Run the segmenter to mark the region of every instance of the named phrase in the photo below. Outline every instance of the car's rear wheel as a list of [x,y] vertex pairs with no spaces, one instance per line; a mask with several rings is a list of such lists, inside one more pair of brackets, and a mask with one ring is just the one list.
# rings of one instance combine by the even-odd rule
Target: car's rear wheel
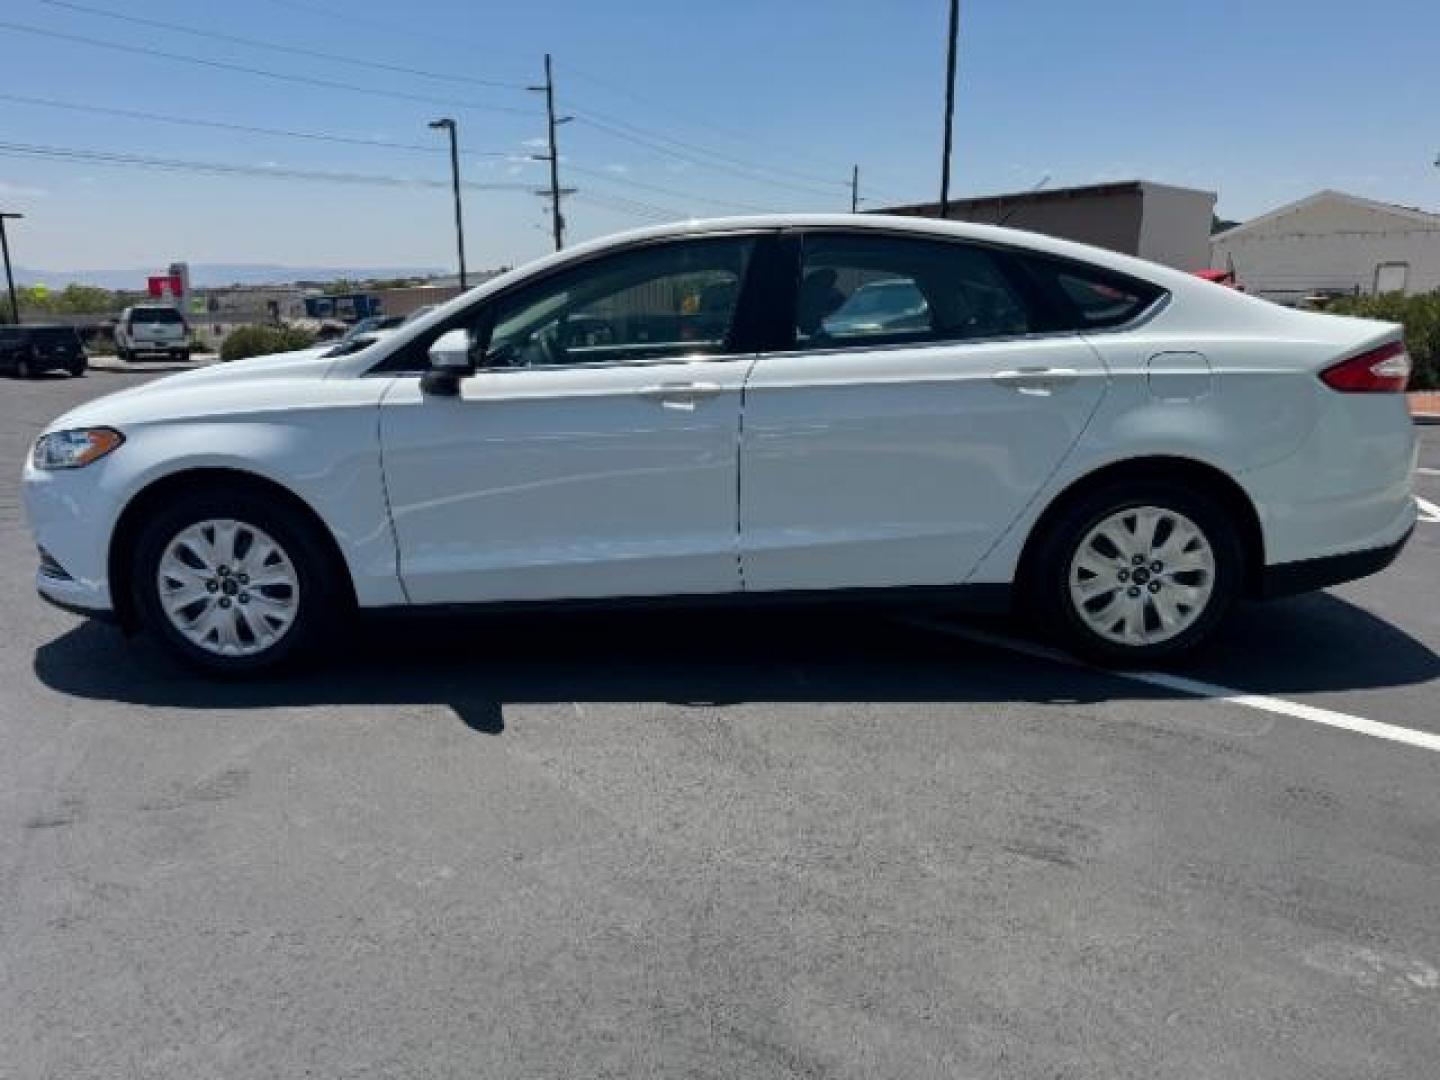
[[1057,633],[1075,652],[1109,664],[1142,664],[1192,651],[1212,635],[1239,592],[1244,575],[1244,547],[1222,504],[1208,494],[1156,482],[1109,486],[1087,494],[1066,509],[1044,535],[1029,569],[1032,605],[1046,629]]
[[23,356],[17,359],[15,366],[15,373],[18,378],[25,379],[30,379],[36,376],[35,365],[31,359]]
[[246,490],[187,497],[182,504],[166,509],[145,524],[134,547],[131,587],[144,623],[178,660],[211,674],[242,675],[282,666],[314,654],[332,635],[343,594],[325,546],[311,523],[298,513]]

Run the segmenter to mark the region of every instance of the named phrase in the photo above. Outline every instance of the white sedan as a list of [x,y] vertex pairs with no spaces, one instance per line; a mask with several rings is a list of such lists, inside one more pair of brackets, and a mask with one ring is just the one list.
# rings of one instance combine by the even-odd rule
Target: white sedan
[[1417,515],[1409,481],[1416,447],[1403,393],[1409,369],[1399,326],[1286,309],[1148,262],[1024,232],[916,219],[842,215],[751,218],[675,225],[589,243],[496,278],[352,355],[287,354],[177,375],[86,404],[49,425],[25,466],[25,504],[40,550],[39,593],[66,608],[150,631],[182,659],[219,674],[255,671],[326,647],[355,607],[790,599],[1020,606],[1075,649],[1108,662],[1149,663],[1199,645],[1236,601],[1319,587],[1382,569],[1404,545]]

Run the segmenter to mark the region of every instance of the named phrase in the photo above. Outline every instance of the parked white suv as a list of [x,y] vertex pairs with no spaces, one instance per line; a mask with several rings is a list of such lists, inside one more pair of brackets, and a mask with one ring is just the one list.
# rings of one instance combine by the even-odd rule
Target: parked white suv
[[[333,642],[350,608],[772,598],[1019,605],[1077,650],[1108,661],[1145,665],[1200,644],[1236,601],[1314,588],[1380,570],[1400,551],[1417,517],[1410,483],[1416,443],[1403,394],[1409,364],[1397,325],[1289,310],[1151,263],[1055,239],[979,225],[849,215],[753,218],[660,227],[578,247],[494,279],[358,352],[328,357],[315,350],[184,373],[84,405],[50,424],[25,467],[25,507],[41,551],[38,590],[59,605],[148,629],[183,659],[213,672],[250,672]],[[849,318],[847,300],[903,290],[905,318]]]
[[162,355],[174,360],[186,361],[190,358],[189,328],[181,312],[176,307],[165,305],[141,305],[125,308],[113,332],[119,358],[125,362],[147,355]]

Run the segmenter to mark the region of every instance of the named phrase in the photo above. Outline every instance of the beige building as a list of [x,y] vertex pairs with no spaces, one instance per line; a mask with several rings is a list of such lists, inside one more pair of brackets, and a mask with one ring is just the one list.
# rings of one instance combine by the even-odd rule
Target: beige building
[[1295,302],[1314,295],[1397,292],[1412,294],[1440,289],[1440,214],[1327,190],[1281,207],[1212,237],[1211,267],[1234,270],[1248,291],[1281,302]]
[[[998,224],[1067,239],[1146,258],[1187,272],[1210,266],[1210,237],[1216,193],[1140,180],[951,200],[948,218],[983,224]],[[875,212],[939,218],[938,202],[894,207]]]

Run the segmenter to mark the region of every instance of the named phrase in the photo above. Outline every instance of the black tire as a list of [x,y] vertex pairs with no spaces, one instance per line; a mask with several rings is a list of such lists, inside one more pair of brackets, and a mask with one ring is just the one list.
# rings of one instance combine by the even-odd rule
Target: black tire
[[[1108,666],[1141,666],[1176,657],[1200,648],[1214,633],[1240,594],[1245,574],[1245,549],[1237,528],[1223,503],[1207,492],[1155,480],[1122,481],[1088,492],[1066,506],[1038,539],[1032,556],[1027,558],[1021,587],[1026,609],[1041,633],[1055,637],[1076,654]],[[1204,535],[1214,557],[1214,575],[1209,600],[1184,630],[1165,640],[1146,644],[1122,644],[1100,635],[1083,617],[1070,593],[1070,571],[1079,546],[1096,526],[1118,512],[1139,507],[1154,507],[1183,514]]]
[[32,379],[37,375],[33,361],[26,357],[21,357],[16,360],[14,371],[17,378],[24,379]]
[[88,364],[82,363],[74,365],[69,368],[69,372],[72,377],[77,378],[83,377],[87,374]]
[[116,356],[119,361],[123,363],[128,363],[132,360],[132,355],[126,347],[117,346],[116,352]]
[[[211,676],[240,677],[289,668],[318,657],[328,644],[333,647],[350,600],[342,579],[343,569],[335,566],[329,546],[310,519],[264,493],[237,486],[204,493],[190,492],[149,518],[135,539],[131,567],[131,591],[142,624],[180,663]],[[288,629],[270,648],[246,655],[221,655],[194,644],[173,624],[161,606],[157,575],[164,550],[179,533],[193,525],[210,519],[233,519],[261,529],[281,546],[295,570],[299,585],[298,611]]]

